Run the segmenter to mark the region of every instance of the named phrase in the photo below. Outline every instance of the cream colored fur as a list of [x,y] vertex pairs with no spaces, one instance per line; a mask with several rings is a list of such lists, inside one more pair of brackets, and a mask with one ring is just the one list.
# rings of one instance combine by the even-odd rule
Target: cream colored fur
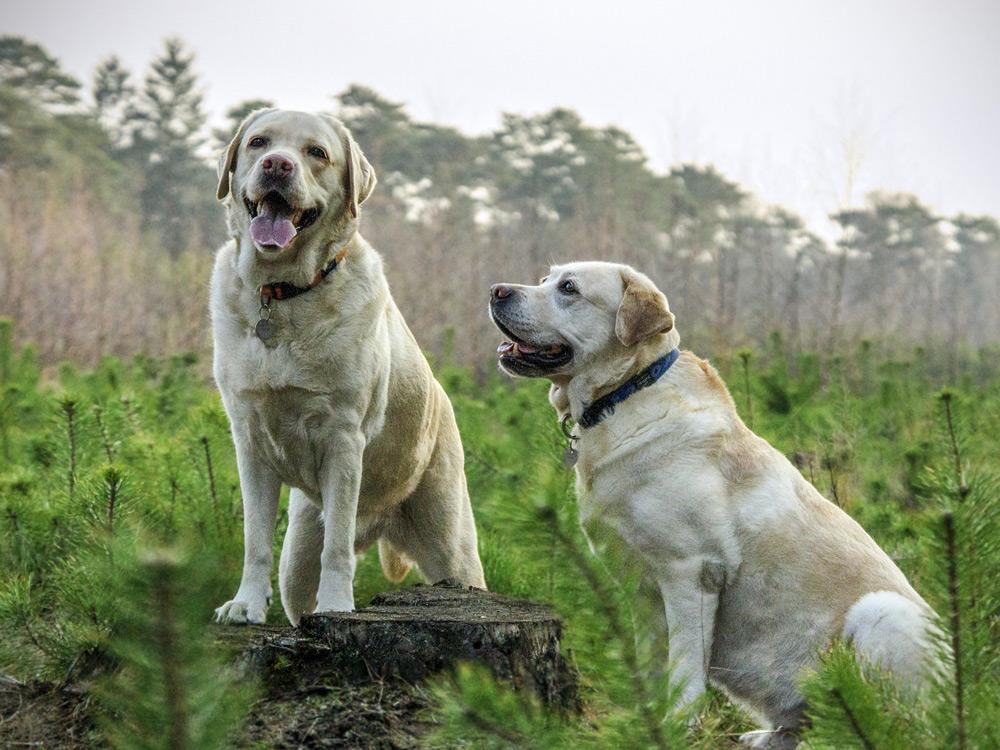
[[[793,747],[805,707],[796,681],[838,635],[850,639],[859,652],[894,673],[903,684],[920,685],[932,660],[933,613],[893,562],[852,518],[824,498],[783,455],[744,425],[723,382],[709,363],[686,350],[660,380],[618,405],[613,414],[591,429],[574,428],[579,436],[576,481],[582,524],[590,531],[609,527],[641,557],[663,595],[674,678],[683,681],[683,703],[692,704],[711,681],[760,717],[765,729],[742,738],[751,747]],[[583,408],[680,343],[665,297],[648,278],[625,266],[591,262],[555,266],[539,286],[503,285],[511,294],[490,306],[494,318],[526,344],[571,344],[575,354],[569,365],[541,374],[552,381],[550,400],[558,413],[579,420]],[[572,280],[575,294],[559,291],[567,279]]]
[[[245,556],[242,580],[235,596],[216,611],[218,621],[263,623],[271,594],[272,546],[281,484],[290,485],[289,524],[282,548],[279,579],[284,610],[293,624],[310,611],[352,610],[355,554],[378,540],[385,573],[394,580],[402,580],[413,561],[430,581],[451,577],[476,587],[485,587],[465,477],[463,451],[452,408],[391,297],[379,254],[357,233],[358,209],[375,185],[374,172],[344,126],[332,117],[265,109],[248,116],[220,163],[219,197],[227,201],[232,240],[219,250],[211,282],[211,312],[214,340],[214,374],[232,427],[244,507]],[[322,207],[320,218],[282,250],[259,246],[251,239],[244,197],[255,200],[262,189],[261,160],[273,152],[292,160],[296,169],[288,191],[296,207]],[[344,262],[313,290],[294,298],[271,303],[276,336],[265,345],[253,332],[259,317],[259,285],[284,280],[304,287],[333,254],[347,246]],[[247,142],[256,135],[268,138],[266,148],[249,149]],[[328,159],[309,154],[310,146],[322,147]]]

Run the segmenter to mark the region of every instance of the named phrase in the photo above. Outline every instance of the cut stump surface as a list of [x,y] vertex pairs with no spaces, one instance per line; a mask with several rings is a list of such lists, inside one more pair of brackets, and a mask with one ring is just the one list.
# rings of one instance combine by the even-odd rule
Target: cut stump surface
[[410,684],[451,668],[459,662],[475,662],[488,668],[494,675],[520,689],[528,689],[552,707],[568,711],[580,710],[576,674],[560,652],[561,621],[548,606],[443,581],[432,586],[418,585],[376,595],[369,606],[355,612],[318,614],[304,617],[298,629],[258,628],[243,649],[246,665],[279,680],[286,675],[301,685],[302,678],[325,678],[335,674],[345,680],[399,679]]

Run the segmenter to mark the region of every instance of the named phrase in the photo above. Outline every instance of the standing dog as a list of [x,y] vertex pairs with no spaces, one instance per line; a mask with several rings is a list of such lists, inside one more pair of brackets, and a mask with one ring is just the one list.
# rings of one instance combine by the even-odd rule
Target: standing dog
[[785,457],[744,425],[723,382],[707,362],[677,349],[680,339],[665,297],[647,277],[624,265],[592,262],[553,267],[539,286],[494,285],[490,305],[493,322],[509,340],[499,346],[500,367],[512,375],[551,379],[550,401],[561,417],[575,421],[576,481],[582,524],[607,524],[642,558],[659,587],[665,606],[673,673],[684,682],[682,703],[693,703],[711,680],[762,718],[765,729],[745,735],[741,741],[752,747],[794,747],[805,708],[797,683],[804,668],[815,664],[820,651],[839,635],[852,641],[857,651],[896,675],[904,684],[919,685],[932,660],[933,613],[897,567],[854,520],[819,494]]
[[293,625],[307,612],[352,610],[355,554],[377,540],[383,569],[389,580],[402,581],[413,562],[432,582],[449,576],[471,586],[485,587],[465,477],[463,451],[450,402],[435,378],[390,294],[380,257],[358,233],[358,211],[376,183],[375,173],[345,127],[331,116],[260,109],[244,121],[221,159],[218,198],[227,201],[231,241],[219,250],[210,286],[214,341],[214,373],[232,429],[243,499],[245,552],[242,580],[234,598],[216,610],[217,621],[263,623],[271,594],[272,545],[281,484],[290,485],[289,523],[280,558],[280,590],[284,610]]

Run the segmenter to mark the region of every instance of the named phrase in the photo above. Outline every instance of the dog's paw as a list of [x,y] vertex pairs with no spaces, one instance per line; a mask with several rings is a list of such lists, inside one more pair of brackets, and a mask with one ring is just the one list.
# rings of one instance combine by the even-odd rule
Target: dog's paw
[[350,576],[342,576],[334,574],[321,579],[314,612],[318,613],[327,612],[349,612],[354,611],[353,582]]
[[256,602],[239,599],[234,599],[224,604],[215,610],[214,621],[218,623],[233,624],[264,624],[266,619],[267,603],[265,599]]
[[775,730],[757,730],[746,733],[740,736],[739,741],[742,746],[762,750],[794,750],[798,744],[798,738],[796,734],[789,730],[779,728]]
[[339,601],[334,600],[326,603],[318,601],[314,613],[335,612],[354,612],[354,608],[353,597],[349,600],[342,599]]

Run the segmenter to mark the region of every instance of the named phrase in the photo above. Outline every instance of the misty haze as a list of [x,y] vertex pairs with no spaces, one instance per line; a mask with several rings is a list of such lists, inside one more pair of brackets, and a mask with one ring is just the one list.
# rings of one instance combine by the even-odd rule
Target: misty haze
[[[592,259],[629,265],[664,292],[684,348],[712,361],[745,425],[773,445],[807,481],[866,530],[940,618],[940,676],[916,701],[835,638],[802,683],[802,727],[755,747],[984,748],[1000,746],[1000,597],[1000,136],[1000,6],[994,2],[606,3],[317,2],[145,5],[44,0],[8,7],[0,26],[0,745],[52,747],[732,747],[758,724],[717,683],[695,708],[681,705],[659,589],[626,551],[592,544],[579,527],[574,422],[551,411],[547,381],[512,380],[497,372],[498,352],[538,354],[530,342],[506,341],[488,310],[498,284],[535,285],[554,265]],[[375,683],[303,666],[248,676],[226,668],[257,630],[220,637],[208,618],[241,579],[245,495],[229,420],[212,379],[213,343],[208,286],[219,247],[247,242],[216,195],[254,113],[268,107],[330,114],[344,125],[378,182],[356,207],[360,234],[381,256],[392,297],[454,407],[488,590],[550,605],[560,618],[559,689],[487,665],[446,670],[426,684]],[[380,592],[401,588],[374,550],[358,556],[353,595],[359,610]],[[289,627],[276,579],[264,608],[273,631]],[[230,207],[249,222],[271,205],[233,193]],[[274,551],[275,569],[290,514],[282,492]],[[261,286],[259,320],[270,323],[272,293],[285,279]],[[282,231],[307,237],[311,217]]]

